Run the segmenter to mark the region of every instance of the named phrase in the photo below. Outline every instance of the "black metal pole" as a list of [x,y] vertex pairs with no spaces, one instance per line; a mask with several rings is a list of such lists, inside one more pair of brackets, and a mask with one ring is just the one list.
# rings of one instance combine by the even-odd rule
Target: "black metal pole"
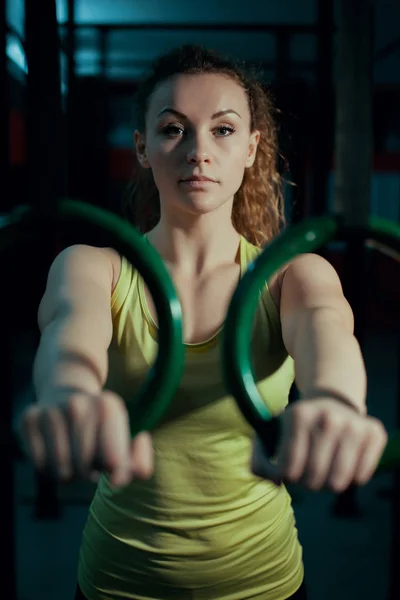
[[99,33],[99,77],[100,87],[99,91],[102,97],[101,107],[101,111],[98,125],[102,135],[99,158],[103,168],[102,184],[98,194],[99,201],[104,207],[113,209],[108,204],[108,197],[109,193],[107,173],[108,165],[108,139],[110,100],[110,85],[108,81],[109,51],[109,45],[110,33],[107,28],[103,28]]
[[75,120],[76,94],[76,40],[75,17],[75,0],[68,0],[68,8],[67,37],[66,44],[68,67],[67,77],[66,108],[65,120],[66,126],[67,154],[67,194],[72,197],[75,194],[73,173],[75,169],[74,152],[75,141],[75,130],[74,126]]
[[[13,415],[12,351],[10,321],[5,299],[2,293],[1,312],[3,317],[1,325],[2,339],[1,347],[2,387],[2,408],[0,412],[0,448],[2,459],[2,475],[4,490],[0,495],[0,506],[1,514],[5,516],[2,529],[2,585],[4,596],[12,600],[17,600],[16,561],[15,526],[14,452],[15,448],[12,431]],[[3,190],[7,193],[9,189],[9,150],[10,146],[9,131],[9,81],[7,65],[6,44],[6,11],[5,0],[0,0],[0,42],[1,46],[0,69],[0,77],[1,89],[0,142],[1,152],[0,159]],[[0,207],[0,218],[4,211],[4,207]]]
[[37,4],[34,0],[25,0],[25,31],[28,68],[27,83],[27,153],[28,177],[31,187],[31,202],[38,208],[48,211],[52,207],[62,188],[62,179],[60,179],[60,170],[62,166],[58,152],[62,142],[60,138],[61,126],[61,113],[60,44],[59,42],[55,0],[41,0],[41,8],[39,12]]
[[289,74],[290,66],[290,46],[291,36],[286,32],[280,32],[275,35],[276,47],[275,77],[276,83],[280,86],[288,83],[290,72]]
[[312,149],[311,153],[312,164],[310,200],[310,214],[317,217],[327,212],[328,177],[331,167],[333,152],[333,48],[334,22],[334,0],[317,0],[317,50],[314,113],[312,117],[313,127]]
[[[399,567],[400,545],[400,510],[399,506],[400,500],[400,470],[396,469],[394,473],[393,487],[392,506],[391,512],[392,520],[391,532],[392,530],[391,546],[390,577],[389,584],[389,593],[388,600],[397,600],[400,596],[400,578],[398,572]],[[397,342],[398,366],[397,377],[398,385],[397,396],[398,394],[397,415],[397,427],[400,428],[400,344]]]
[[[0,83],[2,91],[0,98],[1,113],[0,118],[0,160],[2,181],[5,182],[9,174],[9,88],[9,84],[7,64],[6,43],[7,34],[6,11],[6,4],[5,0],[0,0],[0,42],[1,46],[0,71]],[[5,210],[5,206],[0,206],[0,216]],[[7,190],[9,187],[3,182],[3,190]],[[0,198],[4,200],[3,193]]]
[[[40,11],[35,0],[25,0],[25,34],[28,69],[27,82],[27,160],[28,188],[30,192],[29,203],[39,210],[50,213],[55,206],[55,201],[63,190],[63,166],[61,114],[60,46],[59,42],[55,0],[41,0]],[[53,480],[43,475],[37,474],[37,494],[35,506],[35,516],[39,519],[51,519],[60,517],[60,507],[57,495],[57,486]],[[45,264],[51,259],[52,247],[54,239],[50,233],[48,239],[43,240],[43,247],[35,250],[40,254],[40,260]],[[39,277],[36,271],[31,283],[33,287],[38,286]]]
[[[355,233],[346,250],[343,284],[345,294],[351,304],[355,317],[355,334],[362,349],[364,341],[366,325],[366,315],[365,311],[367,290],[366,267],[366,257],[362,236],[357,233],[357,228],[366,227],[370,213],[370,193],[372,170],[373,129],[372,122],[372,16],[370,0],[340,0],[339,6],[338,48],[336,102],[335,179],[335,199],[336,211],[344,215],[347,224],[355,227]],[[359,514],[356,488],[351,488],[346,492],[338,496],[333,507],[333,514],[344,517],[353,517]]]

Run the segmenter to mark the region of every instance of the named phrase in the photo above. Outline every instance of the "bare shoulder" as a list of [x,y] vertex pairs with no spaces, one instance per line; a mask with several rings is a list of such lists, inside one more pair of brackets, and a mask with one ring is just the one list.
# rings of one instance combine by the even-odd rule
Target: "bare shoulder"
[[114,283],[118,280],[120,268],[119,264],[120,260],[117,252],[108,248],[100,248],[81,244],[77,244],[66,248],[58,254],[51,266],[48,274],[46,288],[39,307],[38,313],[39,323],[41,328],[62,311],[93,310],[93,306],[99,306],[104,313],[108,312]]
[[78,261],[82,259],[91,261],[95,265],[97,265],[100,270],[108,269],[111,277],[111,291],[113,291],[119,279],[121,268],[121,259],[119,254],[115,249],[108,247],[98,247],[83,245],[77,245],[67,249],[67,251],[76,255],[76,260]]
[[311,284],[314,286],[323,286],[327,285],[342,289],[338,273],[329,261],[317,254],[313,253],[305,253],[297,256],[284,266],[281,276],[281,282],[291,280],[300,283]]
[[57,274],[63,278],[76,275],[81,274],[86,278],[104,278],[104,274],[107,274],[113,288],[120,274],[120,256],[114,249],[106,247],[98,247],[81,244],[77,244],[68,247],[58,254],[50,269],[50,275]]
[[292,293],[295,287],[298,293],[305,292],[308,288],[312,287],[314,292],[316,288],[328,289],[332,293],[333,290],[340,294],[343,293],[339,276],[334,268],[329,261],[317,254],[313,253],[306,253],[297,256],[283,266],[271,279],[269,285],[270,291],[276,306],[281,307],[282,290],[284,283],[287,290],[289,287]]
[[105,263],[105,265],[111,269],[112,282],[111,287],[111,292],[113,292],[118,282],[119,277],[121,273],[121,257],[119,253],[113,248],[105,247],[107,248],[100,248],[92,246],[77,246],[77,252],[86,253],[91,253],[97,256],[97,260],[101,263]]
[[309,253],[298,256],[287,265],[281,284],[281,317],[290,320],[299,314],[321,308],[329,309],[339,315],[350,329],[353,330],[354,324],[354,316],[350,305],[344,295],[341,281],[338,273],[328,260],[316,254]]

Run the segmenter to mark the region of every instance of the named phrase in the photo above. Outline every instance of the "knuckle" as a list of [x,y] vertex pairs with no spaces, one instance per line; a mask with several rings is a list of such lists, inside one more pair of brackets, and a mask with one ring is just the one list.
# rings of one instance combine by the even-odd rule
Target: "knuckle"
[[37,405],[33,405],[26,408],[21,417],[20,422],[22,429],[30,430],[37,425],[41,412],[40,409]]
[[114,412],[115,410],[116,403],[113,395],[108,393],[102,393],[96,400],[97,409],[101,415],[107,416]]
[[388,438],[388,434],[386,429],[381,421],[375,418],[371,418],[370,422],[370,426],[372,429],[373,433],[379,436],[383,440],[387,440]]
[[293,426],[296,427],[307,424],[311,422],[314,414],[313,408],[311,404],[305,401],[301,402],[303,403],[298,403],[294,405],[291,412],[292,414],[292,418]]
[[120,397],[113,393],[109,392],[106,392],[101,395],[100,401],[104,404],[102,405],[107,407],[114,412],[119,411],[123,412],[124,414],[128,412],[125,404]]
[[382,446],[386,446],[389,440],[389,436],[387,431],[385,429],[381,434],[381,438]]
[[69,396],[66,402],[66,413],[68,418],[72,421],[78,421],[82,419],[87,413],[88,408],[83,395],[79,394],[73,394]]
[[120,459],[112,454],[108,453],[105,453],[103,459],[103,464],[106,470],[110,472],[111,473],[124,470],[122,468],[121,461]]
[[[322,413],[321,420],[321,425],[324,430],[329,433],[335,431],[343,426],[343,420],[340,415],[336,414],[333,410],[327,410]],[[350,421],[346,426],[352,426]]]
[[299,469],[293,466],[290,465],[285,468],[282,469],[282,477],[290,483],[297,483],[300,479],[301,473],[300,475]]
[[341,424],[341,419],[339,415],[337,415],[334,411],[330,410],[326,410],[322,415],[323,422],[325,423],[327,427],[331,427],[332,428],[336,427],[340,422]]
[[345,422],[344,427],[345,433],[353,438],[361,436],[364,430],[363,425],[360,421],[351,420]]
[[101,405],[100,412],[104,419],[112,419],[120,424],[122,420],[125,424],[128,420],[128,411],[127,407],[123,401],[117,396],[113,394],[106,394],[100,398]]
[[57,427],[58,424],[60,420],[60,411],[58,407],[53,406],[47,408],[43,415],[46,419],[51,428]]
[[[140,479],[147,479],[151,476],[152,472],[151,466],[150,465],[146,465],[140,464],[142,465],[136,465],[134,469],[134,476]],[[256,475],[261,476],[263,476],[259,473],[255,473]]]

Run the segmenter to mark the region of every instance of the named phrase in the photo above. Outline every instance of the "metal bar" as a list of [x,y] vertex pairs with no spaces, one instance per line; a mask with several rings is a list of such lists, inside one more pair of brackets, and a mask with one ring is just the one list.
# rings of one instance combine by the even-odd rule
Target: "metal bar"
[[[394,472],[392,498],[391,510],[392,526],[390,571],[389,590],[388,600],[398,600],[400,597],[400,578],[398,573],[400,550],[400,469],[396,469]],[[398,364],[397,375],[397,428],[400,428],[400,343],[397,339],[397,360]],[[400,222],[400,209],[399,207],[398,222]]]
[[334,16],[334,0],[318,0],[317,5],[318,12],[317,57],[315,67],[316,79],[314,113],[313,119],[314,129],[312,148],[312,172],[310,202],[310,211],[313,216],[319,216],[327,212],[327,200],[328,180],[332,157],[333,135],[333,102],[332,98],[333,84],[333,38]]
[[286,32],[281,32],[275,36],[276,48],[275,75],[275,79],[278,86],[286,83],[289,78],[290,72],[290,46],[291,36]]
[[66,134],[67,142],[66,146],[67,158],[67,175],[66,186],[68,195],[74,196],[73,176],[72,175],[74,168],[74,146],[75,148],[74,121],[77,82],[76,79],[76,46],[75,23],[75,0],[68,0],[68,11],[67,34],[65,43],[68,59],[67,89],[66,102],[65,106],[66,108]]
[[373,134],[372,117],[372,48],[371,5],[369,0],[341,0],[339,13],[340,23],[338,39],[338,61],[335,157],[335,200],[336,210],[345,217],[347,223],[357,227],[363,227],[367,224],[370,212],[370,191],[372,167]]
[[108,29],[102,29],[98,31],[99,37],[98,41],[99,53],[99,63],[100,77],[105,80],[107,77],[107,71],[109,62],[108,59],[108,45],[109,39],[108,35],[109,33]]
[[25,36],[28,68],[27,81],[27,153],[28,175],[31,202],[41,209],[48,210],[53,206],[54,198],[60,196],[60,161],[56,149],[60,147],[61,99],[60,65],[55,0],[42,0],[44,9],[38,12],[36,0],[26,0],[25,5],[26,16],[25,21],[26,32]]
[[[1,51],[0,76],[0,82],[2,82],[2,90],[0,102],[1,104],[0,127],[1,127],[0,136],[1,152],[0,159],[2,182],[2,190],[8,190],[8,186],[5,181],[9,172],[9,84],[9,78],[7,66],[8,61],[6,51],[7,39],[6,9],[4,1],[0,3],[0,42],[2,47]],[[4,211],[4,207],[0,205],[0,214]],[[1,198],[5,198],[2,194]]]
[[[343,215],[347,225],[354,227],[356,232],[353,239],[347,246],[343,287],[355,315],[355,334],[362,349],[364,341],[366,322],[367,262],[364,250],[364,240],[358,232],[367,225],[370,213],[370,193],[372,169],[372,31],[371,4],[370,0],[339,0],[338,54],[338,71],[336,95],[335,184],[335,199],[336,211]],[[351,488],[346,492],[338,496],[333,507],[334,514],[345,517],[358,516],[359,510],[356,500],[356,488]]]
[[[55,199],[63,193],[64,173],[63,146],[61,122],[62,118],[60,68],[60,51],[55,0],[42,0],[40,12],[36,0],[25,0],[25,33],[28,68],[27,81],[27,168],[28,188],[30,192],[29,199],[32,206],[47,214],[55,210]],[[47,481],[44,476],[37,474],[37,495],[35,516],[39,519],[52,519],[60,516],[60,510],[55,483]],[[42,248],[37,248],[44,262],[44,256],[50,255],[54,232],[49,233],[49,237],[45,240]],[[28,276],[27,285],[37,292],[41,279],[36,272]]]
[[[80,30],[87,29],[106,29],[110,31],[131,31],[129,30],[152,31],[202,30],[217,31],[255,31],[275,33],[286,32],[290,34],[302,34],[316,33],[317,29],[316,24],[301,24],[297,25],[262,23],[245,23],[241,22],[225,23],[175,23],[111,23],[86,23],[76,23],[75,28]],[[64,24],[60,24],[61,28],[67,26]]]
[[[12,431],[13,414],[12,363],[11,330],[9,315],[9,311],[5,305],[7,302],[4,294],[2,294],[1,305],[1,312],[3,316],[1,326],[2,338],[0,359],[2,370],[2,395],[4,399],[0,413],[0,450],[2,458],[2,473],[4,492],[0,494],[0,512],[7,517],[3,520],[2,537],[2,585],[4,596],[12,600],[17,600],[16,562],[15,519],[14,445]],[[6,4],[3,0],[0,4],[0,41],[1,45],[0,80],[2,84],[0,125],[1,129],[0,134],[1,153],[0,158],[2,186],[6,194],[10,188],[9,177],[9,99],[9,78],[7,68],[6,41],[7,34],[6,13]],[[5,265],[1,265],[3,270]]]

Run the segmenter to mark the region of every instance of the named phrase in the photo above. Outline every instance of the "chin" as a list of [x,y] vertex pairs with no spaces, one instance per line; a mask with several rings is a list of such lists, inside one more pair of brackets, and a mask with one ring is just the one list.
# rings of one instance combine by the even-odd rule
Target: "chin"
[[186,209],[190,211],[193,214],[201,215],[210,213],[215,211],[219,209],[226,204],[226,201],[222,201],[214,197],[210,197],[205,194],[197,193],[199,194],[190,194],[190,197],[185,197],[182,203]]

